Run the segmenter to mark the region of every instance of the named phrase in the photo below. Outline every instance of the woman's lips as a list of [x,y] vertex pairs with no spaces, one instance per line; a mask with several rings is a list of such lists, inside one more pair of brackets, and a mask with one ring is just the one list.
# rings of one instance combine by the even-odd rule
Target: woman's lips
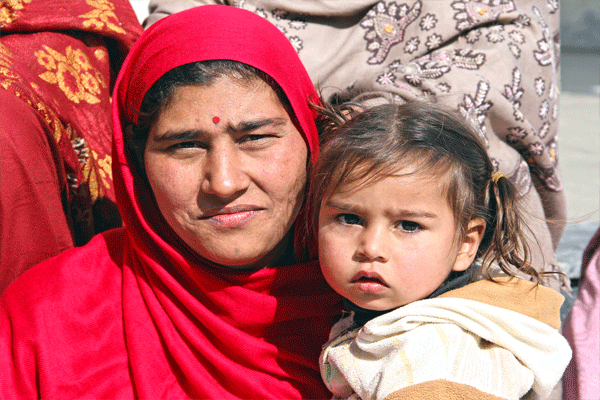
[[388,286],[381,276],[377,273],[372,271],[361,271],[353,277],[351,282],[358,290],[370,293],[376,293],[385,290]]
[[242,205],[238,206],[235,206],[211,210],[211,211],[204,213],[200,219],[210,221],[223,228],[235,228],[243,226],[256,216],[262,209],[260,207],[249,205]]

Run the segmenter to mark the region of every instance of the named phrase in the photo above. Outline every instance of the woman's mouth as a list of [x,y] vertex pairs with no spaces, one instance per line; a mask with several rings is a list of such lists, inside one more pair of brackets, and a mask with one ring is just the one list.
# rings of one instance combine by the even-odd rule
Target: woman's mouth
[[240,205],[212,210],[204,214],[200,219],[209,221],[222,228],[237,228],[243,226],[256,216],[261,210],[259,207],[247,205]]

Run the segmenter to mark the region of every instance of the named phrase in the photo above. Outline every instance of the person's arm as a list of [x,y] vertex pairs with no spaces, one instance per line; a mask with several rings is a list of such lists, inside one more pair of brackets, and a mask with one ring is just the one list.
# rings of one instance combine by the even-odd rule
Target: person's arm
[[63,202],[63,189],[56,166],[58,154],[49,142],[40,118],[33,108],[10,92],[0,89],[0,103],[2,107],[0,114],[0,164],[1,168],[0,181],[0,293],[23,272],[32,266],[65,250],[74,246],[70,226],[67,219]]

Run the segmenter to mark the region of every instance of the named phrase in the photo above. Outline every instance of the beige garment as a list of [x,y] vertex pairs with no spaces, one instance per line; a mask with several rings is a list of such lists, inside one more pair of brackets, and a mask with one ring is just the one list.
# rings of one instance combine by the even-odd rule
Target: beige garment
[[369,399],[408,398],[415,393],[467,393],[473,398],[520,399],[531,391],[544,397],[548,396],[559,380],[571,357],[571,351],[566,339],[556,330],[560,325],[559,312],[562,296],[551,290],[520,279],[502,279],[502,284],[480,281],[446,293],[437,298],[417,301],[375,318],[368,322],[361,328],[347,332],[349,317],[339,322],[332,329],[333,339],[326,345],[321,356],[321,371],[325,382],[335,397]]
[[[533,264],[546,270],[559,271],[555,250],[564,229],[566,206],[557,157],[558,99],[559,93],[558,48],[558,0],[434,0],[384,1],[366,0],[338,1],[233,0],[221,2],[250,10],[270,20],[286,35],[297,50],[313,81],[328,99],[336,98],[374,104],[383,101],[402,101],[414,98],[426,98],[457,110],[477,128],[497,169],[509,176],[524,196],[524,202],[532,232],[530,243],[534,254]],[[151,0],[146,26],[167,15],[189,7],[215,2],[204,0]],[[561,279],[556,276],[544,282],[555,289],[559,289]]]

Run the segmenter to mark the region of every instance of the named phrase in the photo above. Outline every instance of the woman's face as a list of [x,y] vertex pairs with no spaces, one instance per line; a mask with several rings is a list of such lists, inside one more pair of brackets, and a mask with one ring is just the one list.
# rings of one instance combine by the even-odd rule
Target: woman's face
[[173,230],[199,255],[213,262],[236,269],[252,269],[274,265],[286,250],[286,238],[303,202],[308,152],[306,143],[271,87],[259,79],[242,82],[222,76],[209,86],[185,86],[177,89],[171,101],[150,131],[144,157],[146,172],[160,211]]

